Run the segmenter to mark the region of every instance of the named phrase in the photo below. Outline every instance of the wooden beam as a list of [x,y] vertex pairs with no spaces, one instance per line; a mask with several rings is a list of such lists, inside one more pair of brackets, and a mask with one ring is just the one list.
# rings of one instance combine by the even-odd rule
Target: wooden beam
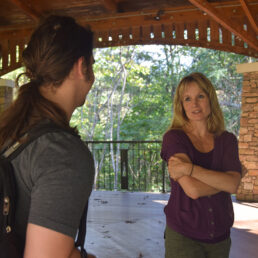
[[102,2],[106,9],[112,12],[117,12],[117,5],[114,0],[102,0]]
[[244,30],[242,26],[230,20],[223,15],[219,10],[214,8],[208,1],[204,0],[189,0],[192,4],[200,9],[211,17],[222,26],[233,33],[233,34],[237,36],[249,45],[249,46],[258,51],[258,41],[255,36],[251,35],[251,34]]
[[14,4],[22,10],[28,15],[35,21],[38,22],[40,18],[41,15],[36,11],[30,7],[21,0],[11,0]]
[[239,0],[246,15],[251,25],[257,34],[258,34],[258,27],[256,22],[251,12],[247,2],[245,1],[247,0]]

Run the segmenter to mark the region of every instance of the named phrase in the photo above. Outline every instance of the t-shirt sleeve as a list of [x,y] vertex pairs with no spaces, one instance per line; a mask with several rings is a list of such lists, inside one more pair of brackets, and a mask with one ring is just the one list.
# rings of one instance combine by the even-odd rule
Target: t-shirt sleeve
[[234,134],[230,133],[227,132],[225,135],[224,142],[223,147],[224,145],[223,156],[223,170],[226,171],[235,171],[241,173],[242,169],[241,167],[241,163],[239,159],[238,144],[237,138],[236,138]]
[[[91,155],[87,148],[77,139],[73,136],[64,136],[54,141],[46,139],[51,136],[46,135],[39,138],[34,145],[32,151],[35,149],[37,154],[32,158],[31,173],[32,180],[34,183],[31,194],[31,203],[28,222],[45,227],[75,238],[83,210],[92,190],[94,175],[94,167]],[[57,133],[55,139],[61,136]]]
[[160,154],[162,159],[168,162],[169,158],[175,154],[178,153],[183,153],[188,154],[187,144],[186,143],[182,132],[177,130],[171,130],[167,132],[166,132],[163,137],[161,152]]

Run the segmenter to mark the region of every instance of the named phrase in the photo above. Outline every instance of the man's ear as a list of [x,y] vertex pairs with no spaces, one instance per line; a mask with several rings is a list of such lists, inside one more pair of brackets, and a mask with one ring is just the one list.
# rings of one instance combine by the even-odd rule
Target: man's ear
[[74,67],[78,76],[80,79],[84,79],[85,77],[85,72],[86,68],[84,62],[85,64],[84,59],[84,57],[80,57],[75,64],[75,67]]

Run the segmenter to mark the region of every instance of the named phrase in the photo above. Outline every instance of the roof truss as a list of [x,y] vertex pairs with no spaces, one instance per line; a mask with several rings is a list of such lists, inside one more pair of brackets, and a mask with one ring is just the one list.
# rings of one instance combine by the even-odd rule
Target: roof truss
[[[40,19],[50,13],[73,16],[81,25],[89,24],[95,34],[95,46],[99,48],[125,45],[144,44],[161,44],[182,45],[208,48],[232,52],[258,58],[258,42],[257,37],[258,31],[257,27],[258,21],[258,0],[158,0],[62,0],[1,0],[0,7],[0,75],[21,66],[21,53],[31,34]],[[1,6],[4,2],[6,6],[4,10]]]

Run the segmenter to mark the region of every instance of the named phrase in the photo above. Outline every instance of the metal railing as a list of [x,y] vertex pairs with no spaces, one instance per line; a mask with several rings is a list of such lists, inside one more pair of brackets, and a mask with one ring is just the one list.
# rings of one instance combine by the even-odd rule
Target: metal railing
[[161,141],[85,141],[92,153],[94,158],[96,172],[95,185],[95,189],[106,190],[122,190],[137,191],[160,192],[165,192],[170,189],[166,163],[160,159]]

